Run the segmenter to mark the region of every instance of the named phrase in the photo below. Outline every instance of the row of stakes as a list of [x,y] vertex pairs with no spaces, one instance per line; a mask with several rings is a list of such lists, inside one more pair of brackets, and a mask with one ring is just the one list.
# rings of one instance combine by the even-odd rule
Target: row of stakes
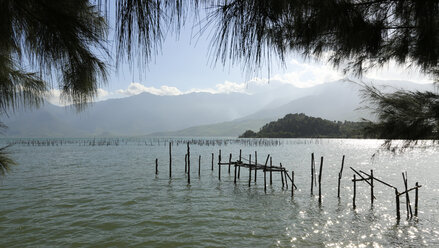
[[[394,190],[396,203],[396,216],[397,220],[401,220],[400,207],[400,197],[405,196],[407,219],[413,218],[418,216],[418,190],[422,187],[417,181],[414,187],[408,189],[408,181],[407,172],[402,174],[404,185],[404,191],[400,192],[398,188],[374,176],[372,169],[369,174],[361,170],[357,170],[352,167],[349,168],[354,172],[352,181],[353,183],[353,209],[356,209],[357,187],[357,183],[362,181],[366,183],[370,186],[370,193],[371,205],[372,207],[376,198],[374,194],[374,181],[378,182]],[[264,190],[266,193],[267,187],[267,178],[266,173],[269,172],[270,184],[272,186],[272,172],[281,172],[282,188],[286,187],[288,190],[288,180],[291,184],[291,197],[294,197],[294,191],[297,187],[294,182],[294,171],[291,171],[291,177],[288,173],[288,170],[280,164],[279,166],[273,166],[272,161],[272,157],[268,154],[264,164],[257,164],[257,153],[255,150],[254,164],[252,164],[252,158],[250,153],[249,160],[242,158],[242,149],[239,153],[239,160],[232,162],[232,154],[229,154],[229,158],[228,162],[222,162],[221,150],[219,150],[218,159],[218,178],[221,182],[221,165],[228,165],[228,172],[230,175],[231,166],[234,165],[234,184],[240,177],[240,167],[249,168],[249,177],[248,186],[251,187],[252,173],[254,169],[254,182],[256,183],[258,170],[264,171]],[[314,195],[314,186],[318,186],[318,203],[322,204],[322,195],[321,184],[323,164],[323,157],[320,158],[319,174],[317,175],[314,153],[311,153],[311,195]],[[190,184],[190,146],[187,142],[187,152],[185,155],[185,173],[187,176],[188,184]],[[342,158],[341,168],[338,175],[338,184],[337,197],[340,198],[341,181],[344,167],[345,155]],[[172,178],[172,143],[169,143],[169,178]],[[415,201],[414,210],[413,212],[409,194],[413,189],[415,192]],[[198,156],[198,177],[201,173],[201,155]],[[155,174],[158,175],[158,160],[156,157],[155,164]],[[214,153],[212,153],[212,162],[211,170],[214,171]],[[268,167],[268,161],[270,161],[270,165]]]

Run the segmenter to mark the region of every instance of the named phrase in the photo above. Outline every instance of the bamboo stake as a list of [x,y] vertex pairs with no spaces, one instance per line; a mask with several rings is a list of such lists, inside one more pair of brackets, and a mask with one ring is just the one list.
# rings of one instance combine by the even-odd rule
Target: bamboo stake
[[419,186],[417,181],[415,185],[416,186],[415,195],[415,215],[417,218],[418,214],[418,188]]
[[211,169],[213,172],[214,168],[214,153],[212,153],[211,156],[212,156],[211,163]]
[[198,175],[200,178],[201,170],[200,172],[201,168],[201,155],[199,155],[199,162],[198,160],[199,164],[198,171]]
[[[255,168],[254,179],[255,184],[257,180],[257,169]],[[255,151],[255,164],[257,167],[257,151]]]
[[340,190],[341,182],[342,174],[344,166],[345,155],[343,155],[342,159],[342,163],[340,171],[338,175],[338,190],[337,197],[340,198]]
[[234,183],[236,186],[237,172],[237,166],[235,162],[234,167]]
[[356,209],[356,176],[354,173],[353,178],[353,209]]
[[249,180],[248,185],[250,188],[251,184],[251,153],[249,156]]
[[411,191],[416,190],[416,188],[420,188],[421,186],[416,187],[418,186],[416,186],[412,188],[407,190],[408,191],[399,192],[399,194],[400,196],[405,194]]
[[[394,189],[398,189],[396,187],[389,184],[381,180],[378,180],[380,179],[374,177],[374,181],[375,180],[385,185]],[[360,177],[364,179],[358,172],[351,167],[350,167],[355,173],[359,174]],[[360,172],[369,177],[371,176],[361,170],[360,171]],[[366,182],[370,185],[370,184],[367,180]]]
[[172,147],[172,143],[170,142],[169,142],[169,178],[172,178],[172,149],[171,151]]
[[[284,173],[286,176],[287,174],[287,176],[290,180],[292,183],[292,179],[288,173]],[[292,188],[293,186],[297,191],[297,186],[294,184],[292,184]]]
[[[372,184],[368,181],[368,179],[363,177],[360,173],[355,170],[354,168],[350,167],[351,169],[352,170],[362,179],[367,183],[370,185]],[[368,176],[367,174],[363,172],[363,174],[367,175],[369,178],[370,176],[369,174]]]
[[398,191],[395,187],[396,206],[396,210],[397,220],[400,220],[400,201]]
[[187,146],[187,164],[188,180],[188,184],[190,184],[190,146],[188,141]]
[[264,191],[266,194],[266,172],[268,160],[270,157],[269,153],[268,155],[264,166]]
[[158,160],[156,157],[155,162],[155,173],[157,176],[158,172]]
[[311,195],[313,195],[314,178],[314,153],[312,153],[311,156]]
[[232,155],[230,152],[229,157],[228,172],[228,174],[230,174],[231,164]]
[[413,216],[413,215],[410,202],[408,191],[407,174],[402,173],[405,188],[406,194],[405,192],[406,200],[406,207],[407,215],[407,219]]
[[241,166],[240,165],[242,162],[242,151],[240,148],[239,158],[239,162],[240,162],[238,166],[238,179],[240,179],[240,170]]
[[280,162],[281,173],[280,171],[281,175],[282,187],[283,190],[284,186],[284,174],[283,176],[284,171],[281,163]]
[[219,150],[218,161],[218,176],[220,182],[221,180],[221,150]]
[[323,161],[323,157],[322,155],[321,160],[319,171],[319,202],[320,204],[322,200],[321,197],[321,181],[322,175]]
[[371,191],[371,204],[373,207],[374,199],[374,183],[373,170],[370,170],[370,173],[371,177],[370,175],[371,185],[370,187]]

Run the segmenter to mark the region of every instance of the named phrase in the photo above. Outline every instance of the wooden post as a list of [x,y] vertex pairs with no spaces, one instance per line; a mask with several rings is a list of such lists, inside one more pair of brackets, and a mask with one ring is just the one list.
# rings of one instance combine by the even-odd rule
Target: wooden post
[[415,215],[417,218],[418,214],[418,185],[419,187],[418,182],[416,182],[415,187],[416,185],[415,194]]
[[291,196],[293,199],[294,195],[294,171],[292,171],[291,174],[291,183],[292,181]]
[[354,173],[353,178],[353,209],[356,209],[356,176]]
[[211,164],[211,169],[213,172],[214,168],[214,153],[210,154],[212,155]]
[[234,184],[236,184],[237,174],[237,166],[235,162],[234,169]]
[[282,188],[283,190],[284,186],[284,174],[283,176],[284,171],[281,163],[280,162],[281,174]]
[[288,177],[286,169],[284,169],[284,174],[283,172],[284,176],[284,180],[286,188],[287,190],[288,188],[288,180],[287,175]]
[[249,156],[249,180],[248,185],[250,188],[251,184],[251,153]]
[[374,185],[373,170],[370,170],[370,177],[371,183],[370,181],[371,185],[370,184],[371,191],[371,204],[373,207],[374,199]]
[[319,171],[319,202],[320,204],[322,200],[321,199],[321,183],[322,173],[323,161],[323,157],[322,155],[321,160]]
[[199,155],[199,162],[198,173],[199,178],[200,177],[201,163],[201,155]]
[[240,179],[240,170],[241,166],[240,165],[242,162],[242,155],[241,157],[242,153],[242,151],[240,148],[239,160],[240,164],[239,162],[238,169],[238,179]]
[[221,180],[221,150],[219,150],[218,161],[218,176],[220,182]]
[[311,156],[311,195],[313,195],[314,178],[314,153],[312,153]]
[[158,172],[158,160],[156,157],[155,162],[155,173],[157,176]]
[[270,185],[272,185],[272,157],[270,157]]
[[269,153],[268,155],[264,166],[264,192],[266,192],[266,172],[268,160],[270,157]]
[[413,215],[410,202],[408,191],[408,185],[407,180],[408,182],[407,175],[407,174],[402,173],[403,178],[404,182],[405,189],[406,203],[407,219],[413,216]]
[[169,144],[169,178],[173,177],[172,176],[172,150],[171,152],[172,147],[172,143],[170,141]]
[[187,164],[188,180],[188,184],[190,184],[190,146],[188,141],[187,146]]
[[398,190],[395,188],[396,204],[396,210],[397,220],[400,220],[400,202]]
[[341,181],[344,164],[345,156],[344,154],[342,158],[342,163],[340,171],[338,177],[338,190],[337,197],[340,198],[340,191]]
[[229,159],[228,172],[230,175],[230,171],[232,156],[231,152],[229,155]]
[[255,184],[257,180],[257,151],[255,151],[255,168],[254,179]]

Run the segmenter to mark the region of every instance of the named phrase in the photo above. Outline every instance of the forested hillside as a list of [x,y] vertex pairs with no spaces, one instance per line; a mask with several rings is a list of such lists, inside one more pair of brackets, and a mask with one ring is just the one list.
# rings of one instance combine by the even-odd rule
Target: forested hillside
[[308,116],[303,113],[299,114],[288,114],[282,118],[264,125],[259,132],[255,132],[248,130],[239,137],[244,138],[250,138],[254,137],[263,138],[366,138],[367,136],[364,131],[368,124],[367,122],[333,121]]

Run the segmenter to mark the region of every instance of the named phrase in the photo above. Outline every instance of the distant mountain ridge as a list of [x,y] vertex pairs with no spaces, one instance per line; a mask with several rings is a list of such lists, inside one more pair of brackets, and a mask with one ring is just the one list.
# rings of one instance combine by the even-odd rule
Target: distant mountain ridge
[[[157,135],[210,136],[237,136],[248,129],[257,131],[263,124],[281,117],[288,113],[304,113],[309,116],[320,117],[331,120],[350,120],[355,121],[362,117],[370,117],[370,113],[355,110],[361,106],[361,99],[358,93],[359,87],[342,81],[338,81],[304,89],[270,81],[270,90],[258,90],[253,95],[238,93],[223,94],[195,93],[173,96],[159,96],[146,93],[119,99],[115,99],[94,103],[83,112],[78,114],[74,109],[55,106],[48,103],[38,110],[19,111],[3,122],[10,127],[4,133],[10,137],[72,137],[95,136],[129,136],[153,134]],[[399,84],[418,89],[424,89],[428,86],[404,82],[400,83],[395,82],[397,88]]]

